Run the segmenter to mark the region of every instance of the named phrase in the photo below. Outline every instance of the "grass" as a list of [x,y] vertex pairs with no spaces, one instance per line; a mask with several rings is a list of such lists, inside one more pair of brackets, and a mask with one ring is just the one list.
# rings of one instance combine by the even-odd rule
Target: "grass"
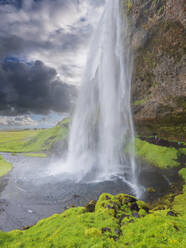
[[180,176],[184,179],[185,183],[185,185],[183,187],[183,193],[175,197],[174,203],[174,207],[175,211],[176,211],[185,215],[185,226],[186,224],[186,212],[185,214],[186,210],[185,208],[186,204],[186,168],[184,168],[179,171]]
[[136,148],[136,152],[137,156],[138,156],[147,162],[161,168],[170,168],[174,167],[179,166],[179,162],[175,161],[178,159],[180,153],[179,152],[179,151],[174,148],[155,145],[145,141],[143,141],[138,138],[137,137],[135,144]]
[[3,132],[5,131],[0,131],[0,152],[9,152],[14,154],[17,153],[29,153],[42,153],[51,149],[53,144],[59,140],[61,139],[65,139],[67,137],[68,131],[68,127],[69,119],[65,119],[55,127],[48,129],[35,130],[9,131]]
[[12,164],[3,159],[3,158],[0,154],[0,177],[5,176],[7,173],[8,175],[8,173],[12,168]]
[[31,157],[36,157],[43,158],[47,157],[47,154],[45,153],[24,153],[24,156]]

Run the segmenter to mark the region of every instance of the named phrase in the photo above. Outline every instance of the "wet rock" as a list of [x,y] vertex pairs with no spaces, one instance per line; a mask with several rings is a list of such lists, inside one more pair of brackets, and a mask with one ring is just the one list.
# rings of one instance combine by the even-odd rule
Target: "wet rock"
[[110,200],[111,199],[107,194],[105,197],[106,200]]
[[174,212],[172,211],[168,211],[170,212],[167,212],[167,216],[171,216],[176,217],[178,215]]
[[106,208],[111,209],[113,209],[113,207],[109,205],[106,205]]
[[121,230],[118,228],[113,231],[118,235],[122,234],[121,233]]
[[139,208],[136,202],[133,202],[130,206],[131,211],[139,211]]
[[96,201],[94,200],[90,201],[85,207],[86,211],[89,212],[94,212],[95,211]]
[[115,240],[113,241],[117,241],[118,239],[118,237],[117,236],[113,236],[111,237]]
[[102,233],[109,232],[111,233],[111,229],[107,227],[101,229]]
[[31,228],[33,226],[25,226],[21,229],[23,230],[27,230]]
[[120,224],[124,218],[129,218],[131,216],[129,215],[123,214],[119,219]]
[[135,198],[128,196],[127,198],[126,196],[125,202],[126,204],[136,202],[136,198]]
[[140,217],[138,213],[132,213],[132,216],[136,218],[140,218]]

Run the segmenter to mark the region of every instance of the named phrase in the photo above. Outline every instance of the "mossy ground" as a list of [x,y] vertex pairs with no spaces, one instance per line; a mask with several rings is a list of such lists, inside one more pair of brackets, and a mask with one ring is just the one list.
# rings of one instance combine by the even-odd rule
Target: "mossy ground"
[[0,131],[0,151],[2,152],[21,153],[41,153],[47,151],[51,149],[53,144],[59,140],[61,139],[65,139],[67,137],[68,131],[68,127],[69,119],[66,119],[63,121],[58,125],[52,128],[48,129],[34,130],[9,131],[3,132],[5,131]]
[[10,163],[3,159],[3,158],[0,154],[0,177],[1,177],[7,174],[12,168],[12,167],[11,163]]
[[[52,247],[77,248],[129,248],[173,248],[175,247],[182,248],[186,247],[186,212],[184,207],[186,203],[185,199],[180,202],[179,196],[175,198],[172,208],[163,210],[149,210],[148,206],[143,201],[138,201],[133,197],[127,195],[121,194],[115,196],[108,194],[102,194],[94,207],[94,202],[90,202],[91,208],[88,204],[86,207],[71,208],[60,214],[53,215],[49,218],[42,220],[32,227],[24,231],[15,230],[8,233],[0,232],[0,246],[3,248],[39,247],[46,248]],[[181,174],[186,177],[185,171],[182,171]],[[185,192],[181,197],[185,196]]]
[[175,167],[180,165],[181,164],[177,161],[179,157],[180,153],[182,153],[182,151],[181,149],[179,150],[173,147],[169,147],[161,146],[149,143],[149,142],[141,140],[142,139],[137,138],[135,144],[137,157],[138,155],[140,158],[153,165],[162,168],[170,168]]

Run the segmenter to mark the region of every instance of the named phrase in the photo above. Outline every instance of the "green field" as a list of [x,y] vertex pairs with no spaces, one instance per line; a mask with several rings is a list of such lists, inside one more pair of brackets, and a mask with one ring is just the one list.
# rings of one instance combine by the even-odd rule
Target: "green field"
[[[53,128],[36,130],[30,130],[8,131],[0,131],[0,152],[6,152],[11,153],[12,156],[16,156],[17,153],[21,153],[25,156],[34,157],[38,157],[43,158],[47,156],[47,152],[52,148],[53,144],[60,140],[66,140],[68,133],[68,129],[69,119],[65,119]],[[0,177],[5,175],[12,169],[12,165],[6,161],[0,155]]]
[[53,144],[56,142],[61,139],[65,139],[67,137],[68,131],[68,127],[69,119],[64,119],[61,123],[54,127],[49,129],[33,130],[8,131],[0,131],[0,152],[21,153],[42,153],[51,149]]

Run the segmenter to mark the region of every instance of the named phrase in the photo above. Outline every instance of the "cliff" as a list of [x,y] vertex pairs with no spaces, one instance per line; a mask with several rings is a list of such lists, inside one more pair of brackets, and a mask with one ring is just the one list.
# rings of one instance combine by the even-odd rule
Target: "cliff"
[[132,33],[131,37],[132,41],[132,48],[134,55],[134,71],[132,85],[132,104],[134,116],[134,120],[137,132],[142,136],[149,136],[155,133],[160,136],[168,139],[186,141],[186,101],[185,52],[185,42],[186,38],[184,12],[184,0],[127,0],[128,14],[130,18]]

